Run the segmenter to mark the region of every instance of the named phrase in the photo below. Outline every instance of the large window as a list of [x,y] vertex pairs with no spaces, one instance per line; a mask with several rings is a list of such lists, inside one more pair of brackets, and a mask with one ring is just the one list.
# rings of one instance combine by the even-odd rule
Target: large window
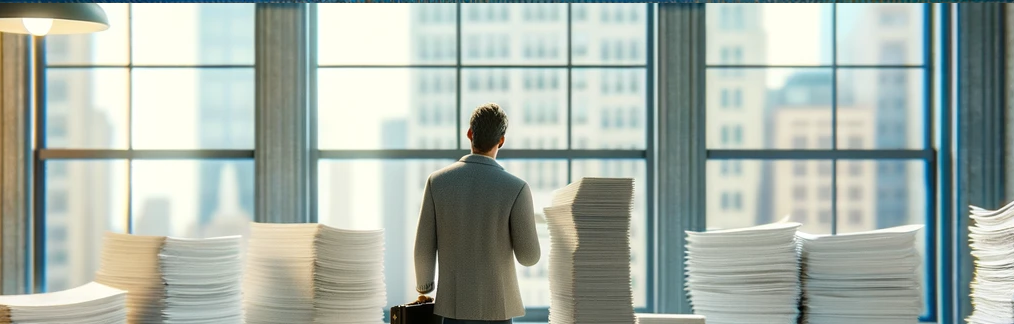
[[103,231],[141,234],[198,237],[240,234],[253,214],[254,76],[254,4],[102,4],[110,20],[111,29],[97,34],[45,37],[46,100],[37,115],[36,125],[45,131],[36,139],[43,167],[38,170],[36,186],[42,203],[35,207],[43,224],[45,248],[39,253],[43,290],[54,291],[75,287],[94,279]]
[[[909,224],[932,224],[935,219],[933,177],[932,112],[927,92],[929,59],[926,21],[928,4],[707,4],[707,135],[708,161],[707,223],[709,228],[735,228],[771,222],[787,217],[803,224],[802,231],[820,234],[848,233]],[[933,231],[923,230],[925,240],[919,246],[925,258],[926,315],[922,320],[934,320],[934,275]]]
[[[510,117],[510,127],[500,161],[508,171],[526,180],[532,186],[537,214],[549,205],[553,191],[582,176],[635,177],[636,189],[632,234],[634,294],[637,307],[645,308],[651,291],[649,276],[649,180],[648,139],[651,107],[647,66],[651,58],[648,48],[649,4],[403,4],[379,6],[364,4],[322,4],[318,6],[318,140],[321,159],[318,164],[318,222],[345,228],[385,228],[387,239],[386,275],[389,304],[400,304],[416,298],[412,251],[421,193],[427,175],[466,155],[469,144],[465,134],[472,109],[490,101],[500,104]],[[539,226],[544,258],[535,268],[517,267],[524,301],[529,308],[527,319],[545,320],[550,297],[547,281],[549,234],[544,222]]]

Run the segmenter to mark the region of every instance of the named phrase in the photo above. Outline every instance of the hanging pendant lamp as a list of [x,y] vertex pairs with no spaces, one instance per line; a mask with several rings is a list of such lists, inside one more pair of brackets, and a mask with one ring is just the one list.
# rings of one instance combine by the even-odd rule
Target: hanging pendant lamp
[[109,28],[108,19],[104,11],[98,4],[92,3],[0,3],[0,32],[43,36],[49,34],[79,34],[103,31]]

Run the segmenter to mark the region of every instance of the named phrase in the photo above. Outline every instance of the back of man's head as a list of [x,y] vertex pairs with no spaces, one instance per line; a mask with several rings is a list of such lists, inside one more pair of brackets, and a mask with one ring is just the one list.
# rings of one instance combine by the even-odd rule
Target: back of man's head
[[506,135],[508,120],[506,113],[495,103],[489,103],[478,107],[473,113],[470,120],[470,129],[472,132],[472,145],[473,149],[479,152],[488,152],[500,144],[500,138]]

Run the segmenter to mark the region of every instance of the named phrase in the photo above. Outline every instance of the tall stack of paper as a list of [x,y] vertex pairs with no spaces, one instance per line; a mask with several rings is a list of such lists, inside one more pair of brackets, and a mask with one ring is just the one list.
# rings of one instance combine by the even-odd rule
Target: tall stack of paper
[[382,230],[368,231],[340,230],[317,224],[252,224],[249,243],[246,271],[244,279],[244,303],[246,323],[383,323],[383,310],[387,303],[386,290],[383,274],[384,236]]
[[166,284],[165,307],[163,311],[164,323],[233,323],[242,324],[242,295],[241,286],[242,264],[240,252],[241,237],[236,236],[205,239],[193,239],[167,238],[159,255],[162,276]]
[[975,267],[974,278],[971,284],[971,299],[973,310],[966,322],[973,324],[1014,323],[1014,279],[1011,275],[1014,271],[1014,202],[996,210],[986,210],[972,205],[970,215],[974,222],[969,228],[969,234],[971,253],[975,258]]
[[687,232],[686,288],[695,314],[704,315],[709,324],[739,324],[743,323],[794,324],[798,320],[799,282],[799,265],[796,252],[795,233],[800,224],[784,222],[740,229],[703,232]]
[[799,232],[801,261],[803,265],[803,323],[915,323],[918,319],[922,304],[919,271],[921,259],[915,247],[916,234],[922,225],[909,225],[860,233],[832,235],[813,235]]
[[96,275],[96,282],[128,292],[126,302],[128,323],[161,323],[166,289],[159,264],[159,255],[166,237],[160,236],[146,236],[110,233],[105,233],[99,269]]
[[59,292],[28,295],[14,295],[0,296],[0,323],[28,323],[41,324],[76,323],[99,324],[117,324],[126,323],[127,317],[127,311],[125,305],[127,296],[125,291],[93,282],[79,287]]
[[104,238],[100,268],[96,276],[96,282],[126,291],[127,323],[242,323],[242,297],[241,287],[242,263],[239,250],[240,240],[239,236],[204,239],[187,239],[107,233]]
[[705,324],[705,317],[700,315],[674,314],[635,314],[638,324]]
[[633,178],[590,178],[586,177],[554,193],[553,206],[545,209],[551,240],[549,275],[551,298],[549,321],[554,324],[635,323],[631,286],[630,265],[630,225],[633,194]]

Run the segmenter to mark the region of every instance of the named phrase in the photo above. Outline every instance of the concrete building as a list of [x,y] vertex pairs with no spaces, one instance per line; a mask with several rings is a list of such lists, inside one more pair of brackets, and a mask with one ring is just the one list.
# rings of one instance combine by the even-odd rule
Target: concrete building
[[[739,69],[713,68],[707,72],[707,101],[708,105],[707,126],[707,137],[708,147],[714,149],[756,149],[771,147],[765,141],[766,124],[757,122],[765,119],[768,113],[767,100],[767,72],[763,69]],[[721,160],[708,163],[707,227],[715,229],[743,227],[765,222],[771,218],[762,208],[762,164],[753,161]],[[708,65],[731,65],[766,62],[767,50],[767,33],[764,28],[762,6],[747,4],[711,4],[706,14]]]

